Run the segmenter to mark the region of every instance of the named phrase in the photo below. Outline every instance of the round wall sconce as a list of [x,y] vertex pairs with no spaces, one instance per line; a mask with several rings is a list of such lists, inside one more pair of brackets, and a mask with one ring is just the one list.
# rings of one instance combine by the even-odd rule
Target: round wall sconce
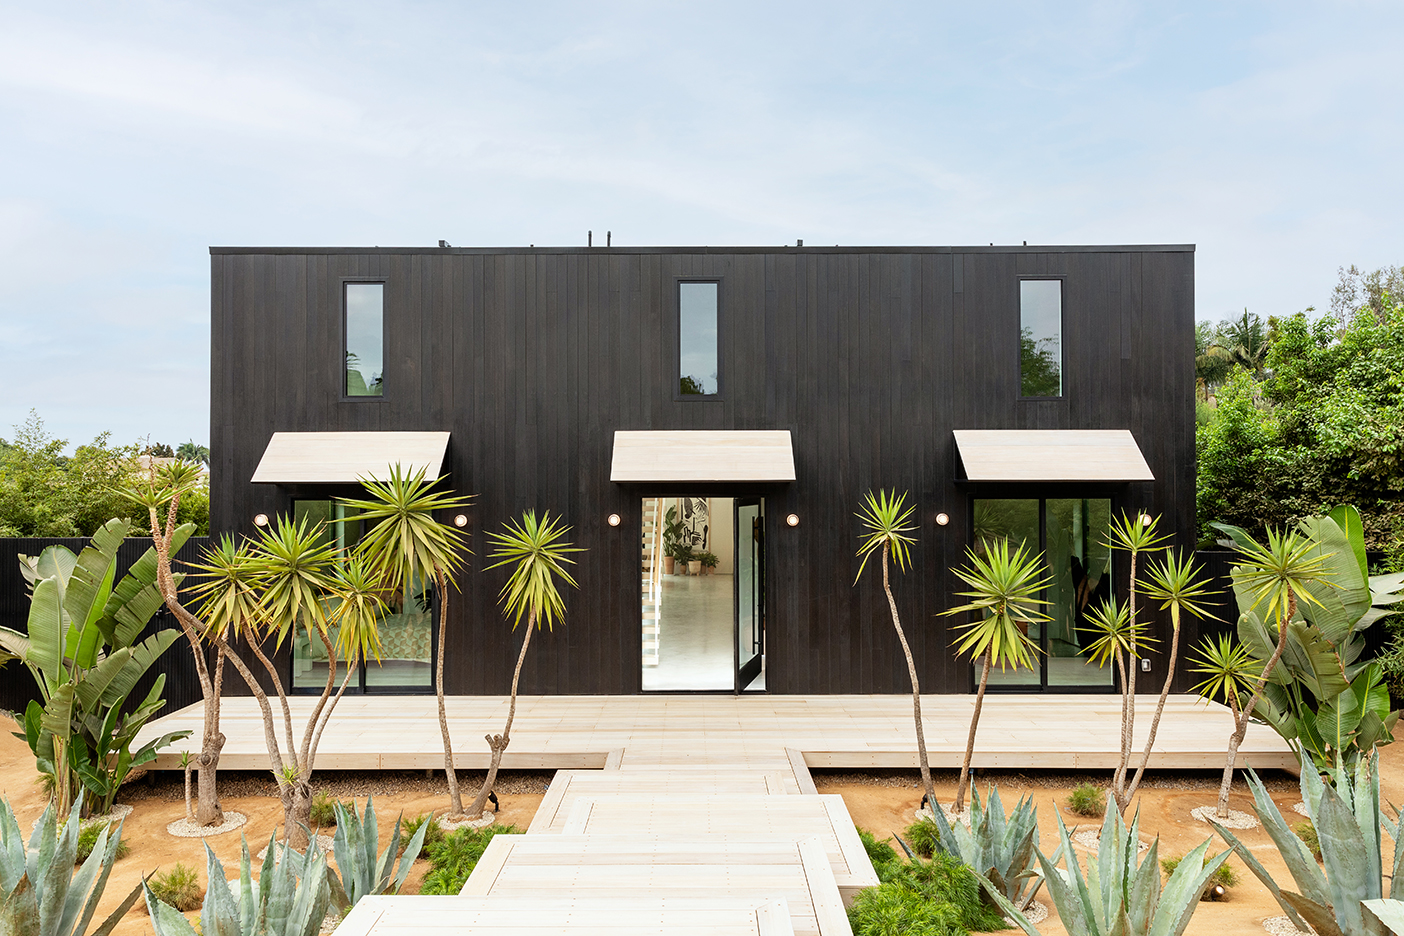
[[791,527],[796,527],[800,524],[800,519],[798,515],[794,513],[790,513],[786,518],[786,524]]
[[941,512],[936,515],[935,520],[936,524],[940,526],[944,526],[948,525],[950,518],[948,514],[944,512]]
[[611,513],[607,519],[607,523],[612,527],[618,527],[622,521],[620,515],[616,513]]
[[1141,513],[1140,520],[1142,526],[1148,527],[1153,523],[1153,518],[1147,513]]
[[270,521],[268,515],[265,513],[257,513],[253,519],[254,525],[261,528],[268,526]]
[[453,519],[454,525],[459,528],[465,528],[468,524],[468,518],[466,514],[459,513]]

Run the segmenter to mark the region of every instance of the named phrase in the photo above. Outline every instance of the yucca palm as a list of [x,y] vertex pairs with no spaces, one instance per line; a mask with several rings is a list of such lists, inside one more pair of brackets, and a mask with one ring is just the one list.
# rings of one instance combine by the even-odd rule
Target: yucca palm
[[449,587],[466,564],[465,556],[471,553],[467,532],[436,519],[436,514],[468,509],[473,498],[434,488],[445,478],[428,479],[424,468],[409,471],[397,463],[391,466],[386,479],[361,478],[367,497],[342,500],[349,513],[343,521],[364,520],[370,527],[355,548],[371,572],[381,576],[388,591],[398,591],[417,582],[433,582],[437,594],[439,626],[435,664],[435,686],[450,804],[449,818],[460,818],[464,812],[456,775],[444,695],[444,663],[447,640]]
[[912,689],[914,718],[920,773],[925,795],[932,809],[936,810],[936,801],[925,741],[921,711],[920,686],[913,656],[904,632],[890,582],[889,560],[896,564],[898,571],[905,572],[910,565],[910,546],[917,541],[909,534],[917,528],[909,522],[916,508],[906,505],[906,494],[880,489],[877,493],[867,492],[857,516],[863,529],[857,555],[862,559],[855,584],[860,580],[868,561],[875,555],[880,556],[882,582],[894,628],[906,659]]
[[1038,596],[1050,583],[1041,553],[1035,554],[1022,544],[1012,548],[1008,538],[984,543],[983,554],[967,547],[967,567],[951,570],[971,589],[957,594],[974,600],[943,612],[946,616],[972,612],[980,616],[956,626],[961,633],[956,642],[956,655],[969,654],[972,660],[982,659],[981,672],[955,802],[955,811],[962,812],[969,781],[970,767],[982,704],[992,666],[1031,668],[1040,649],[1026,633],[1027,624],[1050,620],[1037,607],[1049,604]]
[[497,561],[486,568],[511,567],[511,573],[498,596],[515,632],[525,616],[526,626],[512,681],[508,717],[502,735],[486,735],[492,754],[487,776],[468,813],[473,819],[481,816],[496,779],[502,756],[509,744],[520,676],[532,633],[543,625],[550,631],[556,621],[565,619],[565,604],[557,584],[557,579],[572,587],[579,587],[564,566],[575,563],[568,554],[585,551],[562,539],[571,528],[561,525],[547,512],[538,520],[534,510],[527,510],[520,521],[508,520],[505,533],[488,533],[495,546],[488,556]]
[[1124,811],[1126,804],[1123,800],[1134,734],[1136,684],[1141,656],[1138,593],[1139,562],[1142,552],[1165,550],[1166,536],[1159,533],[1159,519],[1140,512],[1134,515],[1124,512],[1119,517],[1110,518],[1107,538],[1103,544],[1108,548],[1126,552],[1129,558],[1128,593],[1126,606],[1130,624],[1126,669],[1122,672],[1121,697],[1121,731],[1118,766],[1114,773],[1111,787],[1120,809]]
[[1218,815],[1222,818],[1228,816],[1228,799],[1237,752],[1258,702],[1286,648],[1289,623],[1296,617],[1299,600],[1320,607],[1321,603],[1311,592],[1310,585],[1330,583],[1326,561],[1332,554],[1322,552],[1310,536],[1294,530],[1284,532],[1268,527],[1266,545],[1258,543],[1239,528],[1221,524],[1213,524],[1232,538],[1241,558],[1231,571],[1236,585],[1252,597],[1253,603],[1247,611],[1264,607],[1268,618],[1277,620],[1278,638],[1274,650],[1253,682],[1247,701],[1234,712],[1235,729],[1231,735],[1218,800]]
[[122,496],[138,508],[145,523],[134,523],[134,528],[144,526],[144,535],[151,535],[156,559],[155,585],[162,601],[175,618],[191,649],[203,701],[203,727],[200,753],[196,759],[197,779],[196,822],[203,826],[219,825],[224,821],[217,793],[217,767],[226,736],[219,730],[225,654],[216,646],[213,674],[208,664],[204,642],[205,624],[181,602],[179,593],[183,576],[173,573],[170,560],[194,531],[194,524],[177,525],[176,520],[180,499],[200,486],[200,468],[192,462],[178,461],[164,466],[153,465],[146,471],[135,476],[132,484],[121,490]]

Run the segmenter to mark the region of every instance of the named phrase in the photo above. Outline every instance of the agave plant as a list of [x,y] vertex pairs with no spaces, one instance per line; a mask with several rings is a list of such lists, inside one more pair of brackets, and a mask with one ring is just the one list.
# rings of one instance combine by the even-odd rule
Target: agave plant
[[[79,795],[62,830],[57,828],[55,807],[51,801],[37,823],[26,846],[8,799],[0,802],[0,932],[10,936],[84,936],[100,900],[120,845],[121,824],[111,836],[105,827],[87,860],[74,872],[80,831],[82,799]],[[107,936],[141,894],[140,884],[90,936]]]
[[[1319,936],[1384,936],[1390,931],[1374,913],[1365,912],[1364,901],[1404,900],[1404,847],[1400,847],[1400,818],[1388,819],[1381,807],[1377,757],[1362,757],[1351,771],[1337,763],[1325,782],[1308,755],[1303,752],[1300,785],[1302,799],[1318,836],[1324,869],[1318,865],[1307,846],[1292,831],[1255,773],[1250,770],[1248,783],[1254,797],[1254,810],[1277,848],[1297,887],[1297,892],[1282,889],[1250,851],[1232,833],[1215,823],[1215,829],[1270,891],[1293,923],[1303,930],[1308,923]],[[1384,893],[1382,826],[1396,844],[1389,893]]]
[[401,820],[397,817],[389,846],[377,856],[376,847],[378,843],[377,818],[372,805],[372,797],[368,797],[363,818],[357,814],[354,808],[338,802],[335,806],[337,820],[333,848],[337,869],[326,872],[333,902],[343,916],[364,896],[399,892],[414,861],[418,856],[431,823],[423,822],[409,840],[397,865],[396,857],[400,852]]
[[243,838],[238,895],[231,889],[224,868],[207,843],[207,886],[198,930],[175,908],[161,902],[143,882],[146,902],[156,936],[316,936],[325,918],[330,902],[327,866],[320,849],[310,847],[304,855],[286,845],[276,846],[271,835],[257,883],[251,879],[251,862],[247,840]]
[[977,789],[972,788],[968,828],[962,823],[950,824],[941,810],[934,810],[938,834],[936,843],[940,849],[954,856],[989,880],[1010,903],[1019,910],[1027,909],[1044,882],[1037,861],[1039,838],[1036,807],[1031,797],[1021,798],[1012,813],[1006,816],[997,787],[991,787],[987,800],[983,805]]
[[[1056,867],[1058,852],[1050,859],[1039,850],[1037,856],[1059,917],[1068,932],[1090,936],[1182,936],[1209,882],[1231,852],[1226,851],[1207,859],[1208,839],[1187,854],[1162,887],[1157,838],[1142,859],[1139,854],[1139,814],[1127,828],[1113,798],[1109,799],[1101,828],[1097,853],[1088,859],[1085,875],[1076,857],[1067,828],[1059,815],[1060,853],[1066,856],[1066,869]],[[988,881],[987,890],[1006,915],[1030,936],[1039,936],[1037,929]]]

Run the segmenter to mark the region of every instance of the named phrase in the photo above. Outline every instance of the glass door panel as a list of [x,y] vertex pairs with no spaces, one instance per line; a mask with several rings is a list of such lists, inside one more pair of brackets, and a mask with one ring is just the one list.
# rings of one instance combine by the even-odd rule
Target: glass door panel
[[[1013,546],[1021,544],[1036,554],[1041,548],[1041,505],[1039,499],[981,499],[974,502],[974,547],[977,553],[984,554],[988,544],[1001,539],[1008,539]],[[1042,685],[1040,664],[1036,662],[1033,668],[991,669],[988,685],[992,687],[1038,687]],[[1021,628],[1035,643],[1041,645],[1043,638],[1043,624],[1035,621],[1022,623]],[[982,661],[977,661],[977,672]]]
[[1048,685],[1108,687],[1112,685],[1112,668],[1098,667],[1088,661],[1086,649],[1092,638],[1086,633],[1087,613],[1111,596],[1111,551],[1106,545],[1111,511],[1110,499],[1048,499],[1046,503],[1046,554],[1053,581],[1046,595],[1049,605],[1044,610],[1049,616],[1046,668]]
[[736,518],[735,523],[736,549],[736,643],[737,691],[749,688],[762,689],[763,685],[753,685],[762,672],[764,647],[765,571],[765,522],[763,502],[759,499],[741,498],[736,501]]

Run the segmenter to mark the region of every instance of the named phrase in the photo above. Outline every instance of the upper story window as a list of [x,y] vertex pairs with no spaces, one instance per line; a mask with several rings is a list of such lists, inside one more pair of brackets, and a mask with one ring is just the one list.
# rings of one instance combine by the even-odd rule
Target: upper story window
[[1021,397],[1059,397],[1063,395],[1061,342],[1062,324],[1062,281],[1058,279],[1028,279],[1020,281],[1020,363]]
[[344,333],[345,384],[344,391],[346,397],[381,397],[384,389],[383,368],[384,329],[383,324],[383,283],[346,283],[345,288]]
[[716,396],[719,392],[719,282],[681,282],[679,286],[679,374],[679,393],[684,396]]

